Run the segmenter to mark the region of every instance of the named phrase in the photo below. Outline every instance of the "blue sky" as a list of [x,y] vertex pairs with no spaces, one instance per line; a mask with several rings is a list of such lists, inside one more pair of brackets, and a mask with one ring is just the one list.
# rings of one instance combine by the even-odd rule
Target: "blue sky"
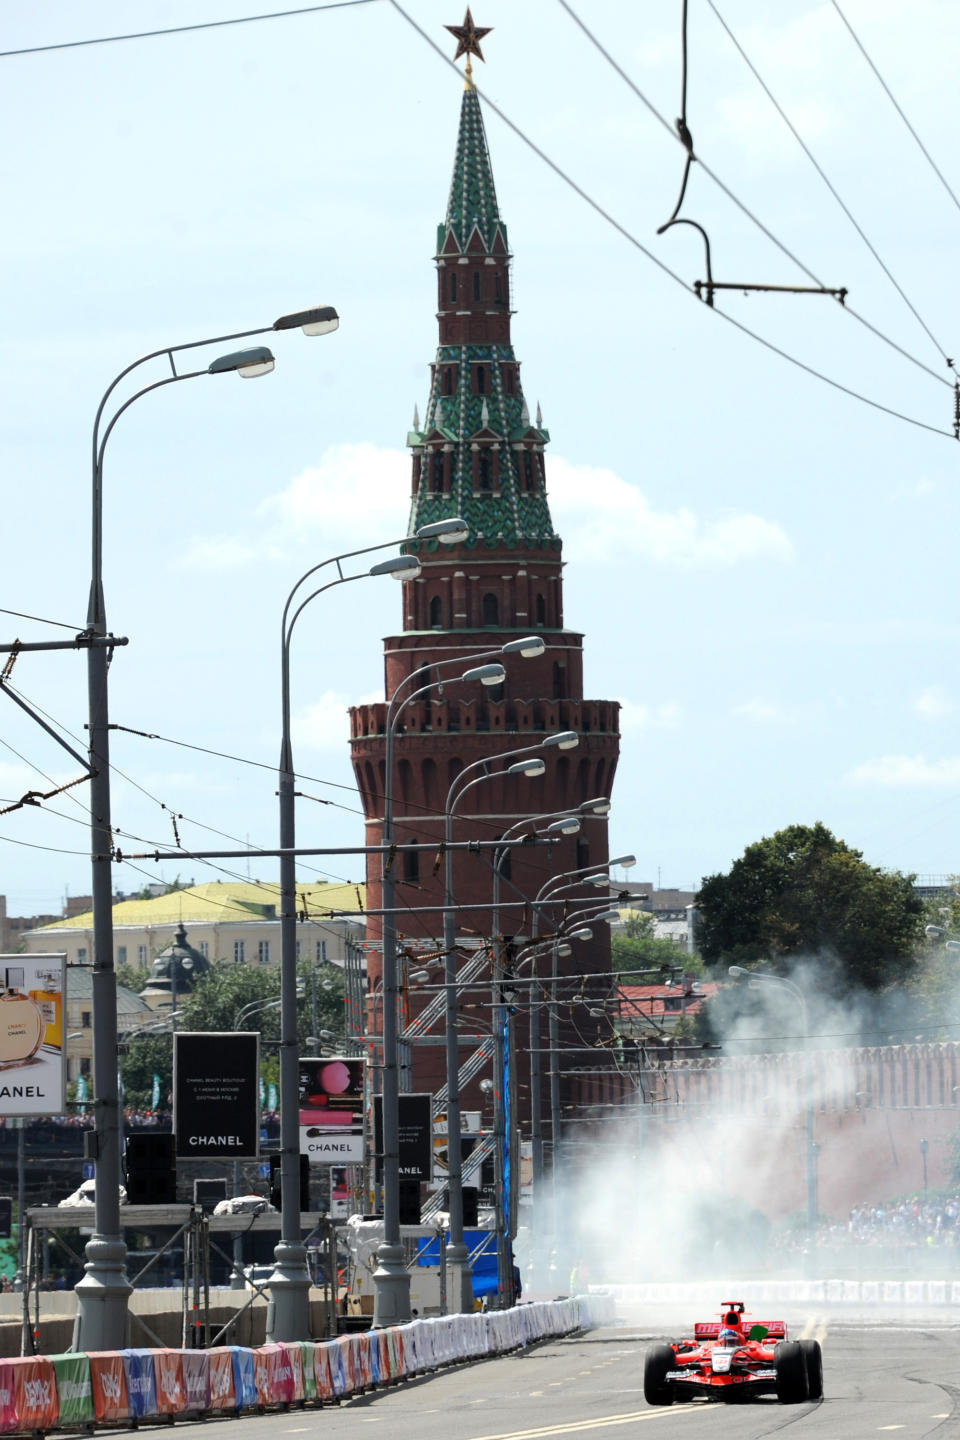
[[[955,270],[960,214],[889,103],[830,2],[715,0],[720,11],[924,322],[907,308],[760,89],[707,3],[691,5],[688,119],[700,157],[789,250],[913,361],[826,297],[725,293],[712,313],[687,288],[704,274],[701,242],[688,226],[656,236],[676,202],[685,154],[554,0],[482,0],[474,19],[489,26],[478,83],[530,139],[676,277],[660,270],[487,110],[486,121],[499,198],[514,250],[515,338],[526,393],[553,434],[546,467],[551,508],[565,543],[567,625],[586,632],[586,694],[625,707],[610,844],[638,855],[635,877],[692,886],[783,824],[821,820],[875,864],[930,874],[954,873],[960,777],[956,670],[957,458],[946,356],[960,355]],[[293,580],[325,555],[403,534],[410,483],[404,440],[436,346],[432,250],[450,179],[462,84],[390,0],[173,36],[2,58],[3,185],[0,462],[5,510],[0,606],[82,627],[89,573],[89,442],[94,411],[109,380],[138,355],[164,345],[255,327],[310,303],[336,304],[342,329],[327,339],[275,336],[276,373],[257,382],[207,376],[144,398],[118,423],[105,463],[105,586],[110,627],[131,639],[111,668],[111,717],[120,724],[273,766],[278,748],[280,610]],[[301,842],[336,847],[363,842],[346,745],[346,706],[382,693],[381,638],[400,627],[399,589],[373,580],[323,597],[301,621],[293,662],[297,764],[324,805],[300,802]],[[121,733],[114,737],[114,822],[124,835],[169,844],[173,810],[185,846],[275,843],[275,783],[268,770]],[[842,9],[954,190],[960,12],[949,0],[841,0]],[[81,789],[0,818],[0,888],[12,913],[36,913],[90,888]],[[257,13],[237,0],[7,3],[0,51]],[[679,7],[579,0],[593,32],[669,123],[680,109]],[[709,231],[717,280],[807,284],[802,272],[694,165],[683,211]],[[1,803],[75,777],[74,764],[0,696]],[[19,658],[13,684],[81,739],[86,705],[82,656]],[[910,425],[827,386],[742,333],[718,311],[846,387],[923,423]],[[403,10],[451,55],[444,23],[460,23],[460,4],[407,0]],[[3,615],[4,640],[48,639],[62,631]],[[159,872],[149,865],[118,868],[117,887],[131,891]],[[361,860],[336,856],[322,873],[359,879]],[[158,873],[205,879],[221,874],[188,860]],[[235,873],[273,880],[272,861],[253,861]]]

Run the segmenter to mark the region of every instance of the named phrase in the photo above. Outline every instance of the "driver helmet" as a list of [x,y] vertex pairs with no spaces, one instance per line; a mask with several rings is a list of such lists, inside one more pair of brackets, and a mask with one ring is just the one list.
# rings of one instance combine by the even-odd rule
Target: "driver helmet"
[[735,1345],[741,1343],[741,1336],[737,1330],[727,1325],[722,1325],[719,1330],[718,1340],[721,1346],[730,1345]]

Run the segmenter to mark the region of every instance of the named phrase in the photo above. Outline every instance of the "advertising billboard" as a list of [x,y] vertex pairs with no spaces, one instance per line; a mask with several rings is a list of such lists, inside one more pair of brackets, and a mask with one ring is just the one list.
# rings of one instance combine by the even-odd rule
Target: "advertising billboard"
[[179,1032],[174,1033],[174,1128],[177,1158],[256,1159],[259,1153],[259,1032]]
[[[399,1178],[429,1182],[433,1177],[433,1141],[432,1096],[429,1092],[417,1093],[402,1093],[398,1095],[398,1124]],[[382,1095],[374,1095],[374,1110],[376,1173],[378,1181],[382,1178],[383,1142],[382,1131]]]
[[64,954],[0,954],[0,1117],[61,1114],[65,1106],[65,1000],[66,958]]
[[362,1163],[364,1159],[364,1112],[366,1077],[366,1059],[353,1056],[327,1056],[323,1057],[301,1057],[298,1070],[299,1098],[300,1151],[314,1164],[340,1165]]

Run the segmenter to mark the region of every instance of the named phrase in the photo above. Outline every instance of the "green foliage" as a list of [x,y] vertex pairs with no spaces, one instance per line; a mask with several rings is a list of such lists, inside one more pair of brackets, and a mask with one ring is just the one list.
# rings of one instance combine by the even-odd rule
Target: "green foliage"
[[129,989],[138,994],[145,988],[150,977],[150,968],[125,964],[117,967],[116,972],[116,980],[117,984]]
[[[211,1032],[255,1029],[261,1033],[261,1074],[266,1085],[279,1081],[280,1004],[280,968],[220,963],[198,978],[192,991],[178,998],[178,1029]],[[160,1075],[161,1105],[165,1107],[172,1087],[172,1036],[168,1033],[133,1036],[121,1057],[120,1066],[126,1105],[142,1109],[150,1108],[154,1073]],[[342,976],[332,965],[316,971],[305,961],[298,968],[297,1032],[301,1053],[306,1053],[306,1038],[314,1033],[313,993],[316,986],[317,1028],[342,1035],[344,1024]],[[162,1021],[163,1012],[158,1012],[157,1021]]]
[[[680,967],[688,973],[699,973],[702,967],[698,958],[690,955],[668,939],[655,936],[655,918],[649,913],[634,912],[626,920],[622,931],[614,932],[611,938],[612,966],[615,972],[619,972],[625,983],[644,983],[643,977],[631,978],[630,971],[656,970],[665,972],[670,969]],[[656,983],[656,976],[649,976],[646,983]]]
[[138,1035],[129,1041],[120,1060],[120,1073],[124,1091],[123,1106],[141,1110],[151,1109],[154,1073],[160,1076],[160,1109],[166,1109],[172,1088],[172,1036],[168,1033],[154,1035]]
[[706,878],[698,895],[698,949],[709,966],[766,963],[783,972],[797,956],[816,956],[821,965],[823,981],[838,995],[857,987],[876,992],[905,981],[914,969],[922,936],[923,906],[913,889],[914,877],[866,865],[860,852],[848,847],[819,822],[812,826],[793,825],[749,846],[728,872]]

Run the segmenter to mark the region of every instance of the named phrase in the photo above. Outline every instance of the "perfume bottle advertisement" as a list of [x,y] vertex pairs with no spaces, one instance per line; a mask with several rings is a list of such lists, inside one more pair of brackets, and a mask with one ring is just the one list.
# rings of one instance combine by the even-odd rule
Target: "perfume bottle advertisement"
[[1,1117],[59,1114],[63,1112],[65,1088],[65,1043],[66,957],[62,954],[0,954],[0,1113]]

